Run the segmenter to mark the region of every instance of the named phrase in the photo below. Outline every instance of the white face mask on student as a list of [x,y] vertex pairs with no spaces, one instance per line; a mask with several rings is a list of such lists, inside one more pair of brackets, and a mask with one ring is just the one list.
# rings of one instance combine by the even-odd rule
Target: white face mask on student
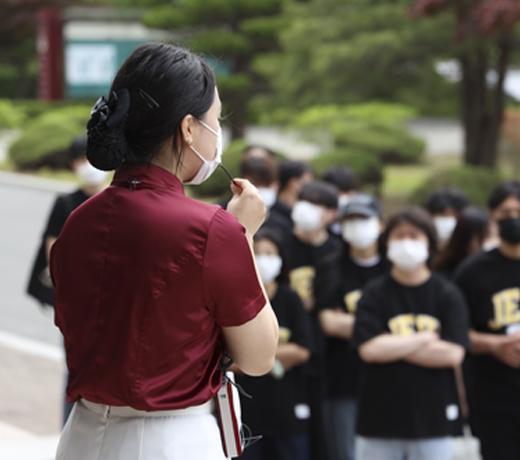
[[281,271],[282,265],[282,260],[280,256],[276,255],[258,255],[255,257],[261,280],[265,284],[269,283],[275,280],[279,275]]
[[400,240],[393,240],[389,241],[387,255],[388,259],[399,268],[405,271],[412,271],[416,269],[426,262],[429,256],[428,243],[422,240],[402,239]]
[[291,216],[294,223],[298,228],[305,232],[312,232],[318,230],[322,225],[323,211],[321,207],[306,201],[299,201],[294,205]]
[[442,217],[436,217],[432,220],[434,220],[434,224],[440,241],[444,243],[448,241],[451,237],[454,231],[457,224],[457,219],[452,216],[444,216]]
[[76,168],[76,174],[81,183],[85,185],[98,186],[104,183],[107,177],[108,173],[105,171],[100,170],[96,168],[88,161],[84,161],[83,163]]
[[274,188],[270,187],[258,187],[258,191],[264,203],[267,208],[271,208],[274,204],[276,201],[277,196],[277,192]]
[[347,220],[342,223],[342,233],[343,239],[354,247],[364,249],[369,247],[376,243],[380,233],[380,225],[378,217],[372,217],[370,218],[365,218],[351,219]]
[[223,149],[223,137],[221,127],[216,131],[208,125],[202,121],[198,120],[200,124],[215,135],[217,139],[215,159],[211,160],[205,159],[194,147],[190,145],[189,148],[201,159],[202,163],[199,169],[193,178],[184,184],[193,185],[199,185],[209,178],[217,168],[222,161]]

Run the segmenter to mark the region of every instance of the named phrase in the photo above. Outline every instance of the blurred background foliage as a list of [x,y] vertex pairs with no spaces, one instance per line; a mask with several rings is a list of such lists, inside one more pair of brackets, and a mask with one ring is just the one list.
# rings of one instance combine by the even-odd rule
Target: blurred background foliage
[[[501,0],[502,15],[498,15],[493,0],[475,0],[464,17],[455,16],[454,9],[462,0],[54,0],[21,0],[7,4],[0,14],[0,111],[0,130],[19,130],[19,139],[10,147],[9,160],[14,169],[31,170],[44,166],[64,168],[63,153],[73,136],[83,132],[91,101],[65,101],[51,104],[35,100],[37,71],[34,11],[46,6],[93,6],[141,9],[143,25],[176,33],[177,41],[206,56],[219,73],[219,89],[225,104],[226,123],[233,140],[226,153],[226,164],[236,175],[246,126],[260,125],[291,129],[319,146],[322,153],[311,161],[318,174],[333,165],[346,164],[353,168],[372,189],[384,193],[399,184],[415,197],[436,184],[449,180],[475,196],[502,174],[510,176],[520,171],[517,103],[506,96],[501,78],[505,70],[520,63],[517,25],[520,14],[516,0]],[[442,117],[459,120],[465,131],[464,152],[457,152],[469,168],[452,161],[448,167],[440,161],[426,157],[424,142],[410,134],[407,122],[417,117]],[[199,189],[200,195],[213,196],[226,194],[226,179],[217,174]],[[454,62],[458,69],[457,78],[447,78],[437,70],[442,62]],[[485,56],[485,62],[479,62],[477,56]],[[497,76],[491,83],[487,75]]]

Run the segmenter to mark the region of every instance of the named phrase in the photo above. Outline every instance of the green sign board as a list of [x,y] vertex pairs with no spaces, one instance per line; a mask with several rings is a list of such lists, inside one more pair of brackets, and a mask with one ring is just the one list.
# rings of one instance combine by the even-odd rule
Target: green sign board
[[92,40],[71,40],[66,43],[64,55],[65,61],[65,95],[69,98],[83,98],[98,97],[107,94],[117,71],[127,57],[132,53],[135,48],[144,43],[143,41],[129,40],[98,41]]

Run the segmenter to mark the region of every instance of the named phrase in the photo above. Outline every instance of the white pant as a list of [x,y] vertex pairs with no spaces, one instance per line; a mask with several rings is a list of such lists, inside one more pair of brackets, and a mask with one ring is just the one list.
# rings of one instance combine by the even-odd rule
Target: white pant
[[56,460],[185,460],[189,459],[204,460],[225,460],[217,422],[211,411],[211,404],[207,403],[203,405],[179,411],[144,412],[128,408],[111,407],[92,403],[85,401],[80,401],[75,404],[61,435],[57,451]]

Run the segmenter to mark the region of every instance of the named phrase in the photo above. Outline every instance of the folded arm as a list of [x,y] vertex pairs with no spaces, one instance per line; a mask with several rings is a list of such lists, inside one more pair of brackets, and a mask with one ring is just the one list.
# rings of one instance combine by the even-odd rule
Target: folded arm
[[438,339],[435,334],[424,332],[405,336],[401,336],[389,334],[382,334],[362,344],[359,348],[359,353],[362,359],[369,363],[389,363],[401,360],[423,348],[429,343]]
[[460,365],[464,357],[465,351],[463,347],[457,344],[442,340],[438,340],[427,344],[413,353],[405,357],[405,361],[419,366],[433,368],[454,368]]
[[355,320],[354,315],[338,310],[327,309],[319,313],[319,318],[322,330],[328,336],[344,339],[348,340],[352,338]]

